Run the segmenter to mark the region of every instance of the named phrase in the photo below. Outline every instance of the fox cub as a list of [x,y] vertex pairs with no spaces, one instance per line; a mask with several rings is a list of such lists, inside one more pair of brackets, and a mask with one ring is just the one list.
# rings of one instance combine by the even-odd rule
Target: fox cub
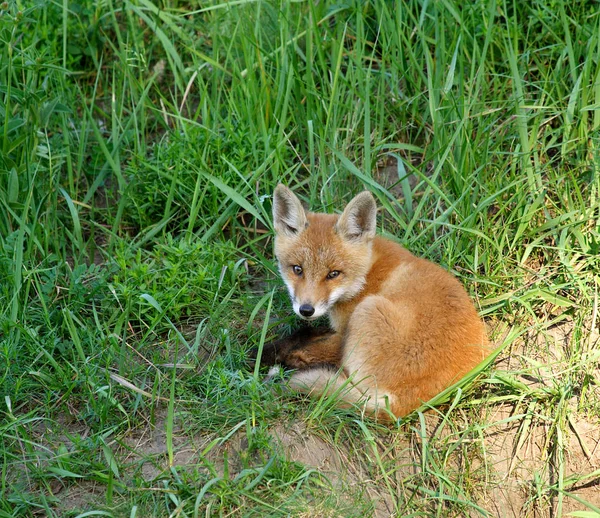
[[265,345],[261,363],[268,365],[281,364],[296,369],[289,382],[293,389],[315,395],[338,392],[341,402],[348,406],[361,402],[368,413],[386,419],[404,416],[458,380],[490,353],[484,327],[466,291],[452,275],[433,263],[414,256],[398,244],[376,235],[376,205],[372,194],[364,191],[351,200],[341,215],[305,212],[298,198],[286,186],[278,185],[274,191],[273,214],[275,232],[275,253],[282,277],[288,289],[295,313],[308,322],[328,314],[331,328],[306,328],[290,336]]

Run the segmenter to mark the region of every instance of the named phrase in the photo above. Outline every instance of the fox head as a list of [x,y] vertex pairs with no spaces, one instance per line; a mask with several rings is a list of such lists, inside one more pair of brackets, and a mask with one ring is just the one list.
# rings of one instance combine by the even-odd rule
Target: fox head
[[367,191],[361,193],[351,200],[341,215],[325,214],[305,212],[300,200],[286,187],[280,184],[275,188],[273,200],[273,217],[275,232],[275,252],[282,277],[289,291],[295,313],[307,320],[313,320],[327,313],[336,303],[350,300],[362,290],[371,264],[371,251],[376,229],[376,205],[373,196]]

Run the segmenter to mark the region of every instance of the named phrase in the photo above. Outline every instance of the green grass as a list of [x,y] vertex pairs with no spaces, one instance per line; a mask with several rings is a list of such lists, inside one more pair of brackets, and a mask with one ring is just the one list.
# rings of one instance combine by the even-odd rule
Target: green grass
[[[347,2],[180,2],[176,0],[10,2],[0,4],[0,492],[0,516],[599,516],[597,429],[600,425],[598,303],[600,236],[600,13],[593,2],[475,0]],[[499,349],[494,363],[439,397],[432,412],[417,412],[391,429],[336,407],[331,400],[305,401],[288,394],[277,379],[267,383],[247,363],[247,351],[297,324],[272,260],[271,194],[278,181],[292,186],[314,210],[339,210],[358,190],[369,189],[379,199],[379,231],[455,273],[472,294]]]

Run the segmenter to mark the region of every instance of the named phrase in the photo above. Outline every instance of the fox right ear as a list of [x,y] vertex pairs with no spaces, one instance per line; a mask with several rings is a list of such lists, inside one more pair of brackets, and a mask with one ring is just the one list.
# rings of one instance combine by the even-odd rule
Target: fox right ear
[[304,230],[308,225],[306,214],[299,199],[294,194],[290,189],[280,183],[274,191],[273,200],[273,220],[276,233],[280,233],[290,237],[294,237]]

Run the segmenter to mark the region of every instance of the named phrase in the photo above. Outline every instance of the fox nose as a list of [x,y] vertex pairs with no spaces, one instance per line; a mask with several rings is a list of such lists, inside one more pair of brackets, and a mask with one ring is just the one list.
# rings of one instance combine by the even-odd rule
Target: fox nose
[[302,304],[299,309],[300,314],[305,317],[309,317],[313,315],[315,311],[314,307],[309,304]]

